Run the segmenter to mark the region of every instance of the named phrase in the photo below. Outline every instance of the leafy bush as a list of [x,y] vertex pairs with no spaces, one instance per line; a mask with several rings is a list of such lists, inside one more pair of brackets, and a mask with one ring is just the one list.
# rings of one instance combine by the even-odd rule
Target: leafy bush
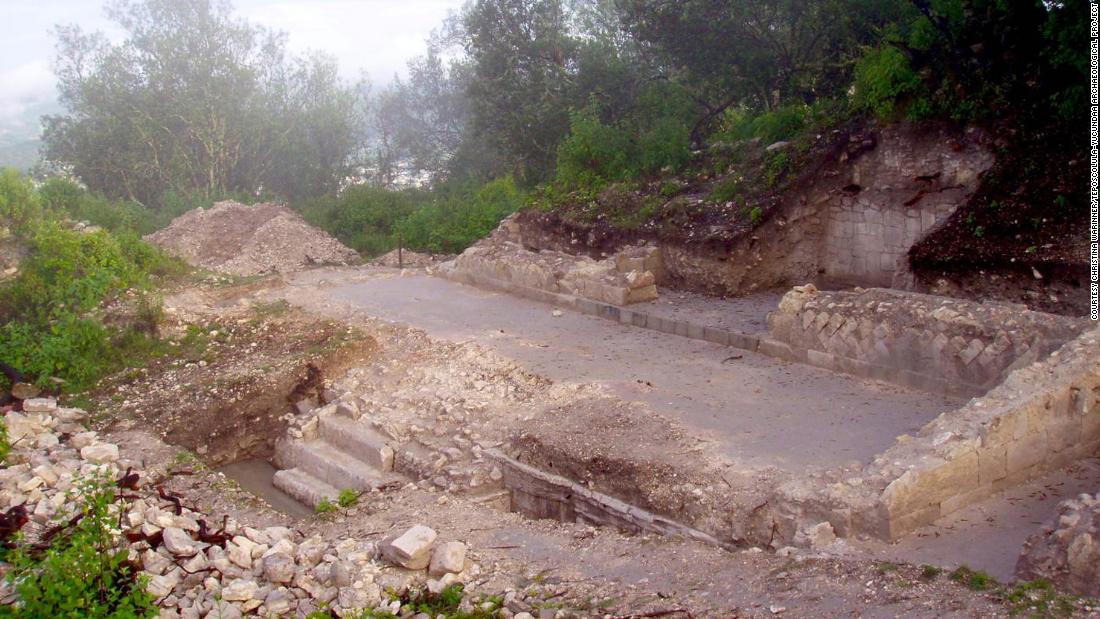
[[558,147],[557,160],[557,181],[569,187],[589,187],[597,185],[601,181],[609,181],[625,179],[633,175],[631,165],[633,157],[630,137],[624,130],[601,122],[594,105],[573,113],[571,117],[571,133]]
[[763,142],[769,144],[780,141],[790,140],[798,135],[806,126],[810,108],[804,105],[789,105],[770,111],[754,115],[741,108],[730,108],[726,113],[718,135],[718,139],[731,141],[758,138]]
[[77,511],[64,517],[72,526],[64,526],[44,552],[21,542],[5,559],[13,567],[6,577],[17,593],[20,601],[17,605],[0,607],[0,617],[33,617],[66,619],[130,619],[155,617],[159,611],[155,606],[153,597],[145,591],[145,579],[129,560],[127,550],[114,530],[118,519],[111,509],[117,498],[113,484],[108,479],[92,479],[78,482]]
[[921,83],[908,58],[902,51],[890,44],[867,51],[857,63],[855,73],[855,103],[861,108],[873,113],[881,118],[888,118],[894,115],[898,102],[905,97],[914,94],[919,88]]
[[[0,350],[4,350],[4,360],[45,385],[52,376],[63,379],[71,390],[89,386],[110,369],[135,361],[130,356],[137,351],[153,352],[149,339],[159,315],[159,303],[143,292],[148,290],[156,277],[176,277],[187,271],[183,263],[167,256],[139,239],[134,232],[76,232],[52,217],[57,212],[49,208],[37,219],[23,224],[22,239],[30,249],[16,277],[0,285]],[[138,291],[136,332],[107,328],[98,316],[98,310],[105,300],[118,297],[128,290]],[[55,204],[86,200],[70,186],[55,183],[44,201]],[[36,191],[20,199],[31,204],[43,201]],[[9,178],[5,183],[5,195],[10,197],[12,184]]]
[[11,447],[9,436],[6,425],[1,419],[0,421],[0,465],[4,465],[10,453]]
[[407,248],[439,253],[457,253],[488,234],[506,217],[518,210],[523,203],[523,197],[511,178],[504,177],[480,186],[470,182],[445,187],[431,194],[431,198],[420,204],[395,226]]
[[0,172],[0,227],[8,227],[14,233],[23,233],[41,217],[41,205],[32,183],[13,168],[2,168]]
[[396,247],[395,228],[398,222],[413,212],[419,191],[397,191],[363,185],[349,187],[340,197],[327,196],[309,201],[301,209],[304,218],[312,224],[328,231],[346,245],[364,254],[373,255],[384,253]]

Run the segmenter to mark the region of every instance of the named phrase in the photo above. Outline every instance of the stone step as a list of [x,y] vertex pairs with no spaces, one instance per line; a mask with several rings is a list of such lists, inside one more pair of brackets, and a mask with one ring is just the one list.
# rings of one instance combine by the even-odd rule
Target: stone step
[[393,471],[394,451],[387,443],[387,439],[365,423],[340,415],[324,415],[319,418],[319,435],[325,441],[384,472]]
[[275,460],[278,467],[282,469],[297,468],[338,489],[370,490],[398,478],[392,474],[388,474],[373,467],[323,440],[281,440],[276,447]]
[[324,498],[335,503],[339,493],[338,489],[296,468],[291,468],[277,471],[274,475],[272,483],[275,487],[308,506],[315,508]]

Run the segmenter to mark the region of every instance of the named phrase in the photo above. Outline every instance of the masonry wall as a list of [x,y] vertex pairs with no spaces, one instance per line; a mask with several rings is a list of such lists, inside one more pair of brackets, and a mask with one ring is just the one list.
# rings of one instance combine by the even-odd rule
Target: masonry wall
[[1087,328],[1088,321],[1032,311],[1013,304],[984,303],[885,289],[826,292],[807,285],[789,292],[768,319],[772,342],[763,344],[771,354],[829,369],[944,393],[967,396],[980,395],[1002,381],[1010,370],[1040,360]]
[[886,286],[900,283],[908,271],[907,251],[928,232],[948,218],[977,188],[979,174],[992,165],[993,157],[976,142],[959,142],[946,135],[934,133],[920,134],[897,130],[886,130],[879,133],[877,147],[852,162],[848,184],[829,200],[819,262],[827,279],[870,285]]
[[825,482],[794,481],[781,487],[772,501],[775,525],[782,539],[792,539],[798,530],[826,520],[840,536],[868,536],[892,541],[955,511],[1084,458],[1100,456],[1100,327],[1093,327],[1052,353],[1048,358],[1012,372],[1003,384],[957,410],[942,414],[913,436],[900,436],[894,445],[857,473],[838,472]]

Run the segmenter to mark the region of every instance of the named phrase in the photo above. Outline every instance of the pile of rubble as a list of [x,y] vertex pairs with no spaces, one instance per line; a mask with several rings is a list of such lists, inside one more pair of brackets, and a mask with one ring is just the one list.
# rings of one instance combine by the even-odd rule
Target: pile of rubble
[[532,291],[579,297],[618,306],[655,300],[658,296],[657,284],[664,272],[659,248],[651,245],[628,247],[602,260],[548,249],[532,251],[519,242],[518,224],[513,216],[504,220],[497,230],[436,271],[439,275],[470,284],[502,289],[525,296],[531,296]]
[[1083,494],[1076,498],[1062,502],[1053,521],[1045,525],[1026,542],[1017,566],[1017,576],[1026,579],[1044,578],[1055,584],[1058,588],[1082,595],[1095,597],[1100,596],[1100,493],[1092,495]]
[[[72,491],[83,478],[107,477],[126,489],[126,497],[113,505],[120,515],[119,543],[128,543],[132,561],[148,576],[147,589],[156,599],[161,618],[178,617],[305,616],[321,608],[341,615],[363,609],[402,614],[401,601],[384,595],[385,591],[401,593],[421,586],[434,593],[477,576],[481,569],[467,560],[465,543],[453,541],[438,544],[436,531],[422,525],[398,531],[378,543],[356,539],[327,540],[317,536],[309,537],[285,527],[253,528],[227,517],[217,531],[207,526],[209,516],[189,509],[176,497],[158,487],[160,482],[136,482],[144,474],[122,458],[117,446],[84,429],[85,411],[59,407],[53,399],[36,398],[23,401],[23,412],[8,412],[5,419],[13,449],[5,468],[0,468],[0,509],[11,515],[13,509],[29,517],[22,530],[30,541],[41,539],[50,526],[78,510]],[[18,604],[18,595],[7,582],[0,589],[0,603]],[[463,602],[472,609],[473,600]]]
[[145,237],[150,242],[195,266],[239,276],[295,272],[314,265],[346,265],[358,260],[358,254],[325,232],[308,224],[297,214],[285,206],[269,203],[258,203],[250,206],[231,201],[215,203],[210,209],[197,208],[174,219],[167,228]]

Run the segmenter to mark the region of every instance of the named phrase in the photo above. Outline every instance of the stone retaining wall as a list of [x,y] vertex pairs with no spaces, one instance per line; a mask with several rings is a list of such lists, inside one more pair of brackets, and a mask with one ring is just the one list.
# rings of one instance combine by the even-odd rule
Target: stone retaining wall
[[767,321],[773,340],[767,353],[829,369],[944,393],[967,396],[979,395],[1002,381],[1009,371],[1044,357],[1088,327],[1088,321],[1026,310],[1023,306],[997,303],[978,303],[944,297],[881,289],[834,292],[819,291],[811,285],[798,287],[788,293]]
[[840,536],[861,535],[893,540],[966,506],[983,500],[1001,491],[1063,467],[1080,459],[1100,454],[1100,327],[1094,327],[1067,343],[1044,360],[1012,372],[1005,382],[962,408],[939,416],[914,436],[900,436],[895,444],[856,474],[838,473],[828,480],[790,482],[781,487],[773,501],[775,524],[783,539],[792,539],[801,526],[828,521]]

